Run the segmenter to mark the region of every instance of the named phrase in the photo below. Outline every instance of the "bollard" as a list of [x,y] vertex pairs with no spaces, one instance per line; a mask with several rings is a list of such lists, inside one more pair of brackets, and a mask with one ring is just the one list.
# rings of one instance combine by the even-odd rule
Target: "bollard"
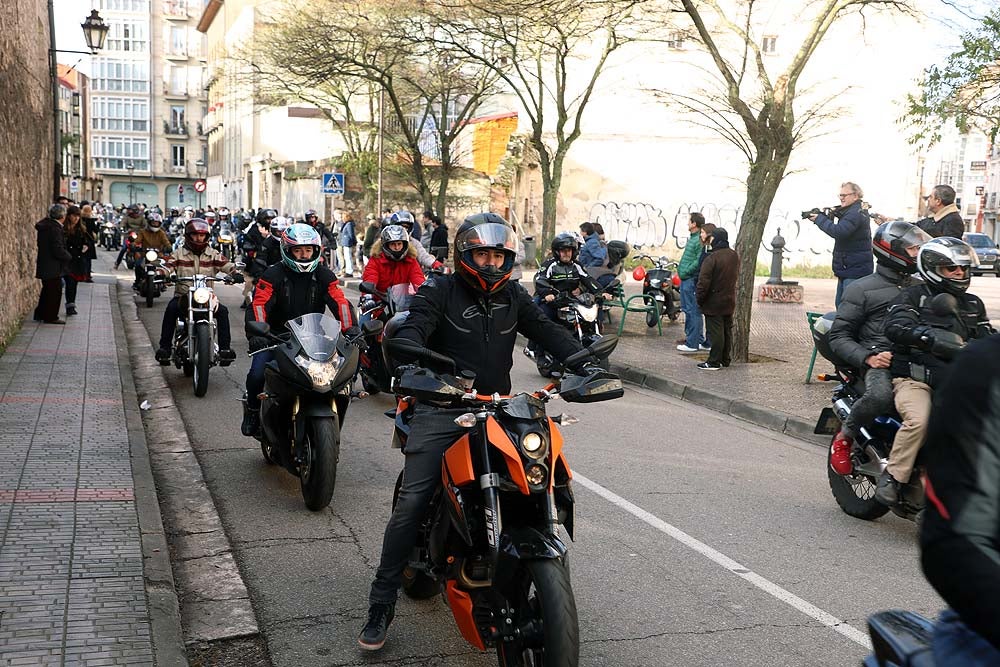
[[778,228],[777,233],[771,243],[772,247],[772,257],[769,278],[765,284],[783,284],[782,275],[782,271],[783,251],[786,244],[785,240],[780,233],[780,228]]
[[769,279],[763,284],[759,286],[757,300],[761,302],[784,303],[802,303],[804,291],[802,286],[795,281],[787,281],[782,279],[782,268],[783,254],[786,243],[780,232],[780,227],[772,242],[772,259]]

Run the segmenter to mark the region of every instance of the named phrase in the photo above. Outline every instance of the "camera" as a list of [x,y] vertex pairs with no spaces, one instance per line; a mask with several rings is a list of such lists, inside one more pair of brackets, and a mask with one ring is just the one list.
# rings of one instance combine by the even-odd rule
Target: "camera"
[[815,207],[810,210],[806,211],[802,211],[801,216],[802,219],[807,219],[813,215],[817,215],[823,212],[821,209]]

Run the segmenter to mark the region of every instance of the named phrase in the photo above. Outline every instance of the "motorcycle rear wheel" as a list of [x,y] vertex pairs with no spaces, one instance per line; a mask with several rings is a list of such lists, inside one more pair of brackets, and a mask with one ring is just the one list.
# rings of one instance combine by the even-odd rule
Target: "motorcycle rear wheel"
[[852,484],[850,479],[835,472],[830,465],[830,457],[832,452],[828,451],[828,456],[826,464],[830,488],[837,503],[844,512],[850,516],[863,520],[870,521],[880,518],[888,512],[889,508],[875,499],[876,480],[864,475],[856,475],[856,484]]
[[211,337],[207,325],[199,324],[195,329],[195,334],[194,356],[192,365],[193,371],[193,381],[194,393],[196,397],[203,397],[207,392],[211,354]]
[[337,466],[339,455],[339,426],[335,417],[310,417],[307,424],[305,464],[299,467],[301,491],[306,507],[312,511],[320,511],[330,504],[335,488]]
[[262,454],[265,460],[268,465],[277,465],[276,453],[273,446],[267,440],[266,436],[262,436],[260,442]]
[[514,584],[518,589],[508,596],[508,601],[514,608],[517,627],[523,627],[529,620],[541,624],[541,635],[524,634],[515,641],[497,641],[498,664],[502,667],[576,667],[579,663],[579,629],[577,611],[568,571],[560,560],[535,560],[523,562],[521,573]]

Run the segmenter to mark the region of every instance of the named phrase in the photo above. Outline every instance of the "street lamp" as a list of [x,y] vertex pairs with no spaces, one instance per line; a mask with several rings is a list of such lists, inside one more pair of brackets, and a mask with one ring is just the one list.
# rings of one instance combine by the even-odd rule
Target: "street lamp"
[[49,51],[53,122],[54,154],[54,199],[61,195],[62,168],[61,159],[61,136],[59,106],[58,71],[56,54],[60,52],[67,53],[77,53],[87,55],[95,55],[103,46],[109,29],[95,8],[81,25],[89,52],[56,49],[56,40],[54,6],[54,0],[48,0],[48,14],[50,34],[50,46]]
[[133,178],[134,164],[131,160],[126,163],[126,169],[129,175],[129,184],[128,188],[129,192],[129,205],[131,206],[134,202],[134,193]]
[[[195,161],[196,171],[198,178],[201,179],[203,171],[206,165],[205,161],[200,158]],[[196,189],[198,209],[201,209],[201,200],[202,194],[196,186],[195,191]]]

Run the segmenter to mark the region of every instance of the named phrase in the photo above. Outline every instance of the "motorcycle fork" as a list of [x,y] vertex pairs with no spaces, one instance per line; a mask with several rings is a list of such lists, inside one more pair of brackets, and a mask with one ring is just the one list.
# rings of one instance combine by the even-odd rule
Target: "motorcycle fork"
[[493,472],[490,456],[490,445],[486,430],[486,417],[485,413],[479,421],[479,425],[476,431],[473,444],[480,458],[480,467],[479,484],[483,494],[483,508],[487,541],[489,549],[489,579],[492,580],[496,572],[496,568],[499,555],[499,543],[502,527],[502,521],[499,502],[499,475]]

